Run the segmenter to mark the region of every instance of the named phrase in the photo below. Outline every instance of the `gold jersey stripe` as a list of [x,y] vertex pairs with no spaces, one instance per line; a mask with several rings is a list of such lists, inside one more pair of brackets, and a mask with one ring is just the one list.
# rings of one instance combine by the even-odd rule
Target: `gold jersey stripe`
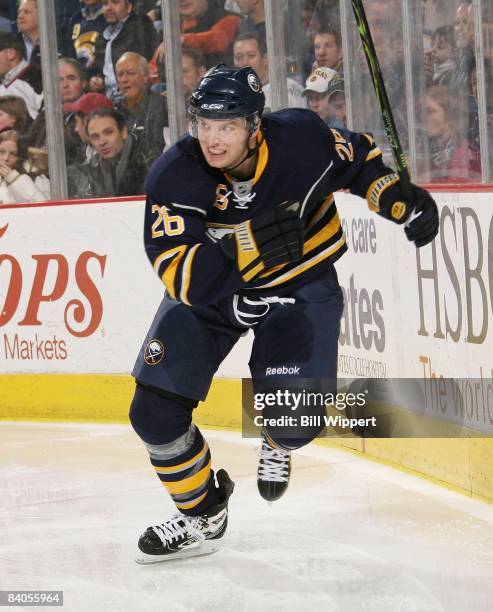
[[172,466],[154,466],[157,473],[162,474],[170,474],[179,472],[184,470],[199,462],[205,456],[209,449],[206,441],[203,448],[193,457],[191,459],[179,464]]
[[165,481],[161,481],[170,494],[182,494],[196,489],[208,481],[210,473],[211,461],[209,461],[205,467],[192,476],[175,482]]
[[287,266],[287,264],[279,264],[272,268],[270,268],[258,276],[261,278],[271,276],[274,274]]
[[184,303],[190,306],[191,305],[188,299],[188,292],[190,284],[191,278],[191,270],[194,257],[197,251],[203,244],[199,243],[192,247],[187,255],[183,266],[180,296],[180,300]]
[[236,226],[233,224],[225,224],[213,222],[208,222],[207,220],[206,224],[206,228],[224,228],[233,230]]
[[368,161],[375,158],[376,157],[380,156],[382,154],[380,150],[381,149],[375,148],[370,151],[365,159],[365,161]]
[[268,283],[261,285],[255,286],[255,289],[269,288],[286,282],[329,257],[341,248],[347,243],[344,234],[335,244],[319,253],[319,254],[288,271],[282,275]]
[[303,255],[306,255],[325,242],[329,241],[339,230],[341,227],[340,220],[337,213],[330,222],[326,225],[318,232],[305,242],[303,246]]
[[160,254],[156,259],[153,267],[158,274],[160,266],[163,262],[169,259],[173,259],[167,266],[161,278],[166,287],[167,290],[172,298],[175,299],[175,277],[177,268],[187,249],[188,249],[188,245],[179,245]]
[[253,278],[260,272],[264,269],[264,266],[262,262],[259,262],[257,265],[248,272],[242,275],[244,280],[247,282],[251,280]]

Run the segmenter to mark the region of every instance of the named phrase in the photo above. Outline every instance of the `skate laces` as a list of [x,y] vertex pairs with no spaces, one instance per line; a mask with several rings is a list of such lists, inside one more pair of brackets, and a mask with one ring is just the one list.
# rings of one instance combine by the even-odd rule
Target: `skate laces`
[[290,451],[279,448],[272,448],[264,439],[258,451],[260,459],[258,471],[258,476],[263,480],[273,482],[288,482],[289,476],[289,467]]
[[152,529],[164,544],[171,543],[176,539],[178,541],[180,537],[190,535],[202,538],[204,537],[196,527],[199,525],[201,516],[193,517],[189,517],[182,514],[178,513],[162,524],[152,527]]

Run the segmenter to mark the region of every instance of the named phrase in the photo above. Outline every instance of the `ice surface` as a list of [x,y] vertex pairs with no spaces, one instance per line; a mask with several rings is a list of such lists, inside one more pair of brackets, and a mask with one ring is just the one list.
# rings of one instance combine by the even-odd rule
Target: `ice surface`
[[175,509],[147,461],[147,453],[129,426],[1,423],[0,428],[0,589],[16,590],[64,590],[64,610],[86,611],[183,612],[301,611],[386,612],[491,612],[493,608],[493,507],[344,452],[312,446],[295,453],[290,488],[284,497],[270,506],[256,493],[256,457],[251,440],[243,440],[237,433],[204,431],[212,450],[214,466],[226,468],[237,485],[230,503],[230,522],[222,549],[212,556],[139,567],[134,561],[138,536],[149,525],[164,521]]

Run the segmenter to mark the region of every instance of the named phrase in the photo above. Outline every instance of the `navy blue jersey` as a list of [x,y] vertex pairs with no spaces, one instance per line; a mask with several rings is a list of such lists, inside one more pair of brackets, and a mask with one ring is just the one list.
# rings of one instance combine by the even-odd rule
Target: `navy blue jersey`
[[[375,180],[391,172],[383,163],[381,153],[370,135],[329,128],[311,110],[287,109],[263,116],[255,175],[252,181],[236,181],[230,176],[206,164],[197,141],[186,135],[156,161],[149,172],[146,187],[147,197],[144,234],[146,252],[156,272],[164,283],[171,297],[189,305],[208,305],[235,293],[286,295],[306,282],[324,273],[348,249],[332,193],[343,188],[349,188],[352,193],[365,197],[370,186]],[[285,201],[294,199],[301,203],[307,229],[302,260],[262,271],[247,279],[242,278],[236,265],[221,247],[221,239],[237,225]]]

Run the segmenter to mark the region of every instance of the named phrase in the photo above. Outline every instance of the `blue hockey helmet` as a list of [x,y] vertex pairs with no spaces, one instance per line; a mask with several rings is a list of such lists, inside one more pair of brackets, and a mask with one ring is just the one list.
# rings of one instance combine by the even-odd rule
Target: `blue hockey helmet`
[[249,130],[253,131],[257,126],[263,111],[265,103],[265,98],[259,77],[251,67],[238,68],[228,67],[224,64],[219,64],[207,72],[191,95],[189,106],[189,113],[193,123],[199,117],[221,120],[246,117]]

